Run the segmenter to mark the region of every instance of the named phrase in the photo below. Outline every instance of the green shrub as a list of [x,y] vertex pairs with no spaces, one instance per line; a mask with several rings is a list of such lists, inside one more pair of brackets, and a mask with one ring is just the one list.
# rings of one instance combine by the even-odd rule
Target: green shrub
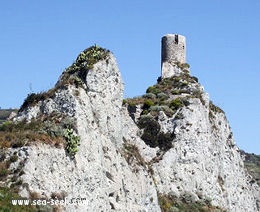
[[[93,65],[99,61],[107,58],[109,51],[100,47],[96,45],[94,45],[85,50],[80,53],[76,60],[76,66],[80,66],[80,67],[88,70],[93,68]],[[74,68],[76,68],[75,66]]]
[[170,108],[168,108],[170,107],[166,105],[162,105],[161,107],[165,114],[169,117],[171,117],[174,113],[174,111]]
[[145,115],[141,116],[139,121],[138,124],[139,128],[144,129],[143,135],[141,137],[147,145],[148,145],[153,148],[158,147],[162,150],[165,151],[169,150],[172,146],[172,142],[174,138],[174,134],[160,132],[160,124],[150,115]]
[[148,115],[143,115],[142,117],[141,115],[139,122],[138,121],[138,126],[142,129],[144,129],[144,133],[143,134],[141,137],[145,142],[145,143],[151,147],[156,147],[158,146],[158,142],[157,137],[160,130],[160,126],[159,124],[152,116]]
[[143,95],[143,98],[153,99],[157,97],[156,96],[154,93],[147,93]]
[[173,100],[169,103],[169,107],[174,110],[176,110],[184,106],[188,106],[190,104],[189,99],[188,97],[179,97]]
[[217,206],[213,206],[210,201],[206,200],[208,199],[203,199],[198,201],[194,201],[191,196],[192,195],[186,194],[183,195],[178,198],[170,194],[163,194],[159,193],[158,196],[158,202],[160,206],[162,212],[181,211],[193,212],[206,211],[214,211],[223,212],[227,211]]
[[182,93],[181,92],[180,90],[176,90],[174,89],[170,92],[174,95],[178,95]]
[[172,110],[176,110],[184,106],[184,104],[180,98],[175,98],[177,99],[172,100],[169,105],[169,106]]
[[177,62],[176,64],[179,68],[183,70],[191,68],[189,67],[191,66],[187,63],[183,63]]
[[146,93],[150,93],[157,94],[162,92],[160,89],[155,86],[151,86],[147,88],[149,89],[146,90]]
[[210,110],[214,112],[215,113],[224,113],[224,111],[219,107],[215,105],[214,105],[212,101],[210,101],[209,106]]
[[66,129],[64,133],[64,136],[66,140],[66,150],[68,154],[72,157],[76,156],[75,155],[78,151],[78,147],[80,144],[80,140],[79,136],[76,135],[73,129]]
[[155,104],[154,103],[152,100],[148,99],[144,101],[143,108],[144,110],[148,109]]
[[18,159],[18,158],[17,154],[15,154],[11,156],[9,160],[12,164],[13,163],[17,161]]
[[160,81],[157,85],[165,86],[172,85],[172,81],[173,77],[169,77],[171,78],[165,78]]
[[[171,117],[174,113],[175,112],[166,105],[153,105],[155,106],[151,106],[149,110],[150,111],[152,116],[156,116],[160,113],[157,112],[162,111],[169,117]],[[155,112],[157,113],[152,113]]]
[[169,98],[168,95],[162,92],[160,93],[158,93],[157,96],[160,100],[165,100]]
[[188,86],[189,84],[190,83],[185,80],[178,78],[174,78],[172,82],[173,87],[176,89],[177,88],[178,89],[182,89]]
[[157,105],[153,106],[151,106],[150,109],[150,111],[162,111],[163,109],[161,106]]
[[158,145],[161,150],[166,151],[170,149],[171,147],[172,149],[172,142],[175,137],[175,135],[173,132],[172,134],[167,132],[167,133],[160,132],[158,136]]
[[195,97],[200,98],[201,92],[199,89],[195,89],[192,91],[192,95]]

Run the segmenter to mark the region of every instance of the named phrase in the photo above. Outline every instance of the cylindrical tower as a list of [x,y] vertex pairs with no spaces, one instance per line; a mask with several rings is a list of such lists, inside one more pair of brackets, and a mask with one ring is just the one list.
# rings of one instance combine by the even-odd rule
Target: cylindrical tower
[[181,64],[186,63],[186,40],[184,36],[176,34],[168,34],[162,37],[161,52],[161,77],[163,78],[167,78],[178,75],[181,73],[181,69],[180,68],[179,69],[177,64],[179,63]]
[[161,54],[161,62],[168,62],[172,64],[177,63],[175,62],[186,63],[186,40],[184,36],[176,34],[168,34],[162,37]]

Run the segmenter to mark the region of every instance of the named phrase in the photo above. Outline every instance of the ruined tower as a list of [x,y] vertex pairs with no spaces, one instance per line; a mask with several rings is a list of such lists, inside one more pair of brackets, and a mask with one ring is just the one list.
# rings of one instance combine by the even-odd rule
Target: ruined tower
[[178,75],[181,70],[178,68],[176,64],[182,64],[186,63],[186,40],[184,36],[176,34],[168,34],[162,37],[161,52],[161,77],[164,78],[170,77],[176,75]]

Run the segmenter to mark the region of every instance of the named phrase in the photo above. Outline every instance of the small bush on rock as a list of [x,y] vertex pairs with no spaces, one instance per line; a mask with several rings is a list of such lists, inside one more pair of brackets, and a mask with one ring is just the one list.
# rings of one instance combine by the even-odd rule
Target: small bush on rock
[[176,110],[184,106],[184,105],[180,98],[175,98],[177,99],[172,100],[169,105],[169,106],[172,110]]
[[165,151],[169,150],[172,146],[172,141],[174,138],[174,134],[160,132],[160,124],[150,115],[142,115],[138,123],[139,128],[144,129],[143,135],[141,137],[147,145],[148,145],[153,148],[158,147],[162,150]]
[[178,197],[178,198],[170,194],[163,194],[159,193],[158,196],[158,202],[162,211],[162,212],[179,211],[195,211],[214,211],[223,212],[227,211],[217,206],[213,206],[210,201],[202,200],[204,199],[197,201],[191,201],[190,196],[189,194],[185,194],[182,196]]
[[92,69],[94,64],[101,60],[106,59],[108,55],[109,51],[100,47],[96,45],[94,45],[80,53],[76,60],[76,65],[84,67],[87,69]]
[[158,136],[158,145],[161,150],[166,151],[170,149],[171,147],[172,149],[172,142],[175,137],[175,134],[174,133],[170,134],[172,133],[166,133],[160,132]]
[[150,93],[157,94],[162,92],[160,89],[155,86],[151,86],[147,88],[149,89],[146,90],[146,93]]
[[170,97],[166,94],[162,92],[160,93],[158,93],[157,96],[160,100],[165,100],[169,98]]
[[156,96],[154,93],[147,93],[143,95],[143,98],[153,99],[157,97]]
[[162,112],[163,110],[165,114],[169,117],[171,117],[174,113],[174,111],[170,108],[168,107],[170,106],[164,105],[161,106],[162,110]]
[[145,143],[151,147],[156,147],[158,146],[158,142],[157,137],[160,130],[160,126],[159,124],[152,116],[148,115],[142,115],[138,123],[138,126],[142,129],[144,129],[144,132],[142,136],[141,137],[145,142]]
[[152,100],[148,99],[149,100],[145,100],[143,105],[143,109],[146,110],[150,108],[150,107],[154,105],[154,102]]
[[18,160],[18,156],[19,155],[15,154],[11,156],[9,160],[12,164],[13,163],[17,161]]
[[176,64],[179,68],[183,70],[191,68],[189,67],[191,66],[187,63],[183,63],[177,62]]
[[224,113],[224,111],[219,107],[215,105],[214,105],[212,101],[210,101],[209,106],[211,111],[213,111],[215,113]]
[[64,136],[66,140],[66,150],[69,155],[73,157],[75,156],[75,155],[78,151],[78,147],[80,144],[80,140],[79,136],[76,135],[73,129],[66,129],[64,133]]

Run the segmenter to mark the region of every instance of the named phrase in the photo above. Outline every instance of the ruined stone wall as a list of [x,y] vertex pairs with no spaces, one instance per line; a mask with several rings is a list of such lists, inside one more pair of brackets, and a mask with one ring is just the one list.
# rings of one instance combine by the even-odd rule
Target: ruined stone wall
[[175,34],[168,34],[162,37],[162,52],[161,50],[162,58],[162,62],[167,62],[165,61],[172,63],[176,62],[185,63],[186,61],[186,40],[184,36]]

